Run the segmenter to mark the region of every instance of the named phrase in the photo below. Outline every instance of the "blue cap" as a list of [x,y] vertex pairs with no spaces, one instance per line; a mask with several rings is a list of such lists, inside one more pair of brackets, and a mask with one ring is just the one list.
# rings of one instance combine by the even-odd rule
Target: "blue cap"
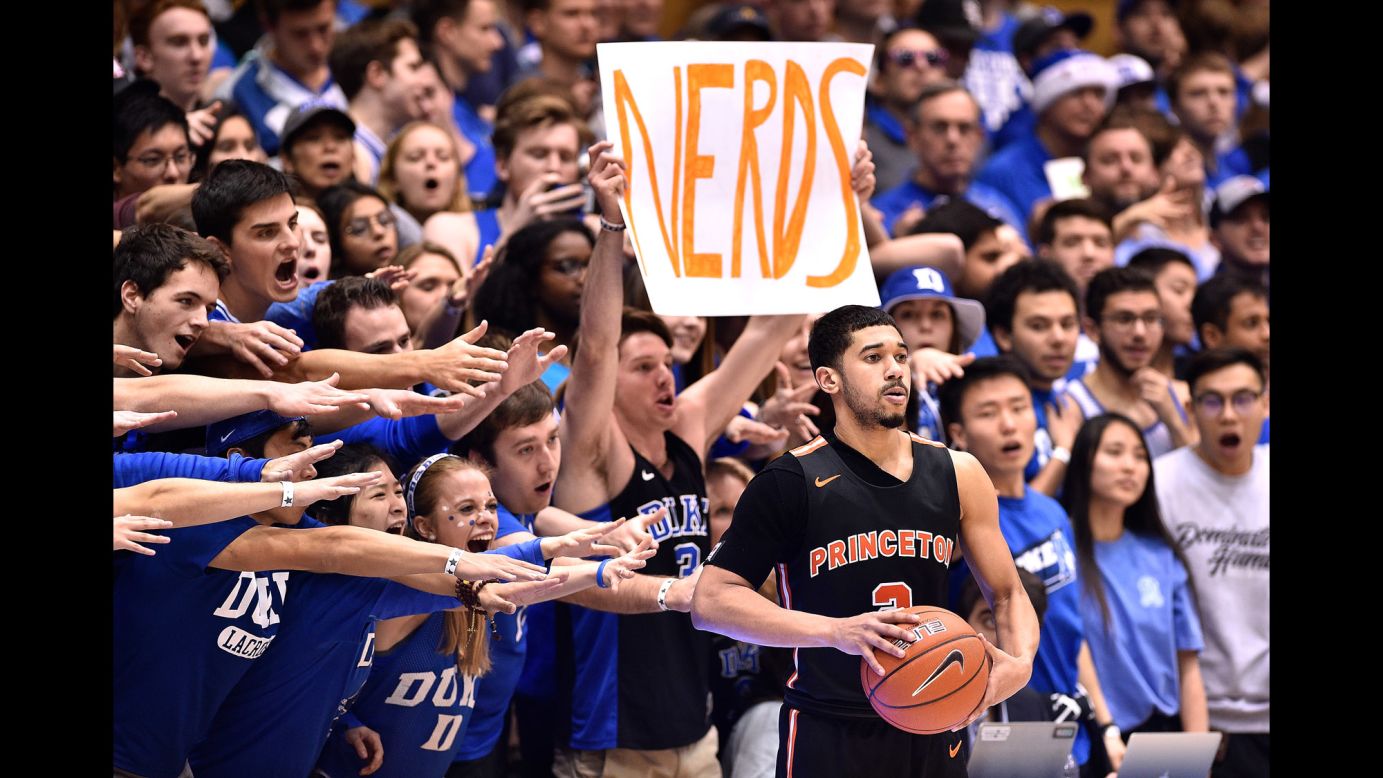
[[286,418],[268,410],[260,410],[216,422],[206,428],[206,455],[211,456],[219,456],[243,442],[301,420],[305,417]]
[[908,300],[935,299],[947,302],[951,305],[959,334],[959,353],[966,353],[979,337],[985,325],[985,308],[975,300],[955,296],[948,278],[944,273],[934,268],[925,266],[902,268],[890,275],[881,289],[881,309],[888,313],[898,304]]

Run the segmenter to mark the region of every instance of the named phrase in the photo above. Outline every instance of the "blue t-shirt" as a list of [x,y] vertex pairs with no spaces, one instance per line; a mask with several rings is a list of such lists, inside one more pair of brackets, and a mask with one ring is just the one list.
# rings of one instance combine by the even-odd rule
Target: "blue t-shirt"
[[497,181],[495,164],[496,160],[494,148],[491,139],[494,127],[476,112],[464,94],[456,94],[453,109],[453,117],[459,130],[475,147],[475,153],[465,167],[465,174],[470,198],[482,201],[489,193]]
[[1237,146],[1227,152],[1216,154],[1217,167],[1215,171],[1210,171],[1207,165],[1205,185],[1207,189],[1213,189],[1230,178],[1240,175],[1255,175],[1254,166],[1247,153],[1242,146]]
[[[1080,605],[1080,596],[1073,530],[1065,511],[1056,500],[1032,489],[1026,489],[1023,498],[998,496],[1000,530],[1013,555],[1016,566],[1029,571],[1043,581],[1048,599],[1047,609],[1041,624],[1040,641],[1034,660],[1029,686],[1044,694],[1059,693],[1075,696],[1077,684],[1079,648],[1084,636]],[[1089,740],[1081,727],[1072,751],[1078,763],[1084,764],[1089,755]],[[970,570],[963,559],[954,569],[951,581],[953,601]]]
[[[993,132],[990,136],[991,149],[996,152],[1021,140],[1034,137],[1037,126],[1037,114],[1033,111],[1029,100],[1023,97],[1023,92],[1019,91],[1020,104],[1009,113],[1001,127]],[[1031,96],[1031,86],[1029,81],[1026,92]]]
[[555,393],[557,389],[570,375],[571,369],[559,361],[551,363],[540,377],[540,379],[549,391]]
[[1156,711],[1171,717],[1181,710],[1177,651],[1202,651],[1203,641],[1198,617],[1188,585],[1188,573],[1169,546],[1160,540],[1126,531],[1115,541],[1094,543],[1097,571],[1085,571],[1100,576],[1110,616],[1106,626],[1098,600],[1085,586],[1081,586],[1081,610],[1085,632],[1106,701],[1115,724],[1127,732],[1143,722]]
[[867,96],[866,101],[866,122],[877,126],[889,139],[898,144],[906,144],[906,132],[902,122],[889,112],[882,102]]
[[1270,417],[1264,416],[1263,423],[1257,444],[1261,445],[1270,443]]
[[998,150],[1003,144],[997,141],[995,133],[1004,126],[1009,116],[1025,104],[1025,97],[1032,89],[1013,53],[1013,37],[1020,25],[1018,18],[1011,13],[1003,13],[998,27],[992,31],[982,31],[972,50],[963,81],[982,108],[984,128],[990,135],[990,148]]
[[1037,427],[1034,438],[1034,453],[1025,468],[1024,477],[1025,482],[1031,482],[1050,459],[1054,445],[1047,428],[1047,405],[1053,403],[1057,393],[1051,389],[1043,390],[1032,387],[1031,392],[1034,413],[1037,420]]
[[497,245],[501,234],[501,230],[497,216],[497,210],[493,209],[475,210],[474,215],[479,233],[474,264],[478,265],[483,259],[485,247],[489,245]]
[[317,348],[317,338],[312,321],[315,304],[321,292],[335,281],[328,280],[317,282],[299,290],[296,299],[287,303],[273,303],[265,313],[264,319],[285,328],[293,330],[303,342],[303,352]]
[[[978,182],[992,187],[1011,201],[1025,223],[1027,217],[1036,202],[1052,195],[1044,170],[1044,164],[1052,159],[1051,155],[1036,137],[1031,136],[1014,141],[992,156],[976,178]],[[1020,227],[1020,234],[1026,234],[1026,230]]]
[[249,775],[297,778],[310,774],[334,721],[366,681],[372,661],[376,620],[456,608],[457,599],[428,593],[385,579],[333,574],[294,573],[294,597],[281,613],[283,622],[272,649],[248,671],[221,706],[207,739],[193,751],[190,762],[197,778],[236,778]]
[[[551,603],[540,603],[533,606],[519,606],[514,614],[495,613],[494,620],[500,638],[491,640],[489,647],[491,670],[477,680],[476,700],[470,723],[455,757],[458,761],[479,759],[492,752],[500,737],[511,699],[524,667],[527,645],[525,629],[528,609],[544,605],[551,609]],[[519,532],[531,532],[534,515],[517,516],[499,504],[496,539]]]
[[446,452],[454,441],[446,437],[440,429],[436,416],[428,414],[395,420],[376,417],[332,433],[323,433],[314,437],[314,442],[320,444],[340,440],[347,444],[368,443],[386,452],[402,467],[410,467],[418,461],[434,454]]
[[[885,229],[892,235],[893,224],[903,212],[915,204],[929,210],[940,195],[924,188],[911,179],[876,197],[870,202],[881,212]],[[1009,198],[989,185],[977,181],[972,183],[962,195],[964,199],[1019,230],[1020,234],[1026,234],[1020,213]]]
[[126,551],[114,553],[113,685],[114,767],[148,778],[177,778],[191,750],[209,734],[211,723],[222,701],[276,637],[290,582],[289,571],[234,572],[208,567],[213,559],[245,532],[259,525],[253,518],[243,517],[228,521],[161,532],[172,539],[153,558]]
[[[476,702],[476,678],[458,672],[455,653],[441,653],[446,613],[433,613],[412,634],[388,651],[375,650],[371,672],[351,712],[360,722],[379,733],[385,756],[382,767],[373,775],[377,778],[444,776],[454,758]],[[353,747],[346,742],[342,726],[333,729],[316,767],[330,778],[355,778],[363,764]]]
[[977,359],[990,356],[998,356],[1000,352],[987,325],[982,328],[979,336],[969,349],[970,353],[974,353]]
[[122,488],[161,478],[190,478],[226,482],[258,482],[262,476],[262,470],[269,460],[263,459],[249,459],[234,453],[225,458],[163,452],[140,452],[136,453],[120,453],[113,456],[113,488]]

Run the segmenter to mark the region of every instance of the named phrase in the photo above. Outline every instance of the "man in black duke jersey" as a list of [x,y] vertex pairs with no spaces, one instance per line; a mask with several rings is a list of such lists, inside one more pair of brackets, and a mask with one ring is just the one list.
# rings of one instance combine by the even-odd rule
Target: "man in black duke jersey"
[[[850,304],[826,314],[812,328],[808,349],[816,381],[831,397],[837,420],[835,428],[773,462],[748,485],[722,543],[711,553],[693,599],[692,615],[695,626],[759,645],[793,647],[796,671],[788,682],[781,718],[777,776],[903,775],[966,776],[963,734],[914,735],[889,725],[872,710],[860,686],[859,655],[882,675],[873,648],[902,657],[893,640],[911,640],[910,628],[921,620],[898,609],[916,605],[945,605],[948,569],[957,539],[996,618],[1000,646],[984,641],[993,664],[984,699],[957,730],[1028,683],[1040,628],[999,528],[995,488],[975,458],[902,430],[910,383],[907,348],[891,316],[877,309]],[[777,570],[781,608],[755,593],[771,569]]]

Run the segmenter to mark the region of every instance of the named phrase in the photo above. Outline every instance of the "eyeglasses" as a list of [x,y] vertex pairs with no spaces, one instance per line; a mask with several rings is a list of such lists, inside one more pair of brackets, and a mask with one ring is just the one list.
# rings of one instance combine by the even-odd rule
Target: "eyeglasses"
[[1121,330],[1132,330],[1136,322],[1142,322],[1147,329],[1160,328],[1164,326],[1164,318],[1161,313],[1155,312],[1146,313],[1140,316],[1126,311],[1102,317],[1103,321]]
[[562,275],[575,277],[587,271],[588,267],[588,262],[570,258],[551,263],[544,266]]
[[353,237],[358,237],[369,231],[372,219],[381,228],[386,228],[395,223],[396,219],[390,211],[386,209],[371,217],[355,217],[346,224],[345,233]]
[[939,67],[946,64],[949,57],[945,50],[939,49],[930,51],[906,49],[888,51],[888,58],[894,63],[903,68],[914,66],[920,60],[924,60],[929,67]]
[[188,149],[184,148],[176,152],[171,156],[154,153],[146,154],[133,160],[137,164],[151,171],[163,170],[171,160],[177,168],[184,168],[190,166],[192,159],[192,155]]
[[[1226,398],[1217,392],[1206,392],[1192,400],[1201,410],[1213,416],[1218,416],[1225,410]],[[1261,397],[1263,393],[1247,390],[1241,390],[1233,394],[1228,401],[1233,408],[1236,414],[1244,415],[1250,412],[1254,404]]]

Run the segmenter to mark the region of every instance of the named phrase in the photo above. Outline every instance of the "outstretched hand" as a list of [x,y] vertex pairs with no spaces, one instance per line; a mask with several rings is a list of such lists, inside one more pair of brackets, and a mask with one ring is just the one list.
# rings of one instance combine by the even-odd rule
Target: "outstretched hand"
[[160,367],[163,361],[157,354],[139,349],[114,343],[114,364],[124,367],[142,376],[151,376],[152,372],[148,367]]

